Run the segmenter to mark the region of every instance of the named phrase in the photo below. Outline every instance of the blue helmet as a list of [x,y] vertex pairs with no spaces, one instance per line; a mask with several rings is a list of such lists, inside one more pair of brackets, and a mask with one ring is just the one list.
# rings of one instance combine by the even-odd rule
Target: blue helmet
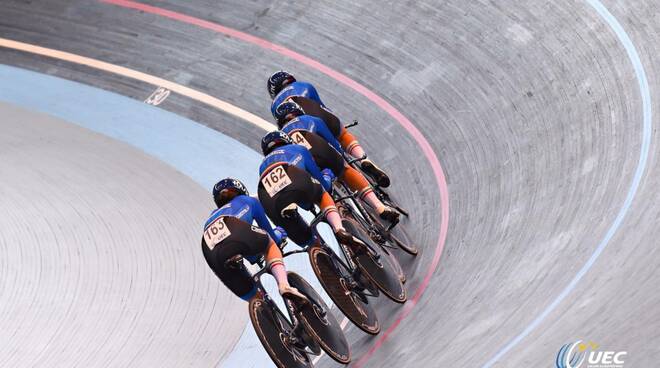
[[296,102],[290,101],[286,101],[279,105],[275,110],[274,116],[276,119],[279,126],[287,121],[287,116],[291,114],[295,116],[300,116],[305,114],[303,110]]
[[213,188],[213,195],[214,201],[218,208],[223,206],[233,198],[238,195],[250,195],[246,187],[240,180],[233,178],[225,178],[216,183]]
[[296,81],[293,75],[285,71],[280,70],[280,71],[273,73],[269,78],[267,84],[267,88],[270,95],[273,100],[277,94],[283,89],[286,84],[292,83]]
[[274,131],[267,134],[262,138],[261,145],[262,151],[265,157],[277,147],[294,143],[290,137],[285,133],[281,131]]

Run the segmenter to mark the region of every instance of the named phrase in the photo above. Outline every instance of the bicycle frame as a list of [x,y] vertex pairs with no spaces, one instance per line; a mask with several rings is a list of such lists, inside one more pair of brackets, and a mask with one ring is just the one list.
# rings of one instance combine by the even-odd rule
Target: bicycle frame
[[388,233],[392,226],[386,228],[385,226],[377,222],[365,207],[365,206],[361,201],[356,198],[356,194],[342,182],[338,184],[344,195],[334,199],[336,203],[341,204],[341,210],[349,212],[352,218],[359,222],[362,227],[369,233],[369,237],[381,246],[394,249],[395,248],[387,243],[389,237]]
[[[314,352],[307,348],[307,344],[302,337],[302,333],[305,332],[304,327],[296,315],[298,312],[295,305],[291,300],[284,298],[284,303],[288,311],[292,327],[290,331],[284,335],[291,343],[291,347],[303,353],[307,354],[316,355]],[[262,268],[252,275],[253,279],[257,286],[257,289],[263,293],[264,302],[269,306],[272,313],[277,313],[284,314],[267,292],[262,283],[260,277],[269,272],[265,266],[263,260],[256,262]],[[314,298],[310,298],[302,289],[298,291],[304,294],[323,318],[327,312]],[[280,319],[274,318],[280,326],[280,331],[286,331],[287,329],[281,323]],[[290,252],[282,256],[284,257],[299,252]],[[245,266],[241,259],[241,267]],[[300,343],[305,346],[301,347]]]
[[[318,238],[322,246],[330,256],[335,270],[339,275],[347,279],[350,285],[359,285],[354,274],[361,272],[353,260],[350,252],[345,245],[339,243],[340,248],[345,259],[343,259],[327,244],[318,231],[317,227],[323,220],[323,215],[319,213],[313,207],[311,211],[315,216],[309,225],[311,228],[314,236]],[[362,290],[352,288],[352,291],[365,296],[377,297],[377,295],[369,291],[365,288]],[[284,253],[285,257],[292,254],[297,254],[307,252],[310,246],[307,246],[300,249]],[[371,250],[373,252],[368,243],[365,243]],[[346,274],[345,269],[350,272]]]

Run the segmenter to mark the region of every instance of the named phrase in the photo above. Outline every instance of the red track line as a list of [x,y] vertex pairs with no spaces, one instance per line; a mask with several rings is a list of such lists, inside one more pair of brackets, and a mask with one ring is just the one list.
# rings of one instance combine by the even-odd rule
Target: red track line
[[315,60],[282,46],[270,42],[261,38],[230,28],[208,21],[180,13],[128,0],[98,0],[101,2],[137,10],[194,25],[220,33],[275,52],[300,62],[325,74],[361,94],[370,100],[391,116],[415,139],[431,166],[437,182],[441,200],[440,217],[440,231],[434,255],[425,277],[412,298],[405,305],[404,309],[394,322],[380,337],[368,352],[355,363],[353,367],[361,367],[378,350],[389,336],[411,312],[420,299],[428,285],[439,263],[445,244],[448,230],[449,208],[449,202],[448,189],[444,172],[440,163],[431,146],[419,130],[413,125],[411,121],[385,100],[367,88],[343,74]]

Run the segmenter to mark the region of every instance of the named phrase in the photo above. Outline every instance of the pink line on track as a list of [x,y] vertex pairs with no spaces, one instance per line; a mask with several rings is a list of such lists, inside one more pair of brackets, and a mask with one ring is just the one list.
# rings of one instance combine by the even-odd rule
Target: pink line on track
[[439,188],[441,203],[441,220],[438,241],[432,261],[422,282],[411,299],[406,304],[403,310],[392,325],[385,331],[365,355],[360,358],[353,366],[360,367],[366,363],[373,354],[377,351],[400,324],[412,311],[426,289],[439,263],[445,244],[448,230],[449,208],[448,189],[444,172],[438,158],[427,140],[411,121],[385,100],[367,88],[347,76],[324,65],[315,60],[289,49],[252,35],[201,19],[184,14],[128,0],[98,0],[101,2],[141,11],[161,16],[207,29],[244,41],[275,52],[300,62],[325,74],[359,93],[370,100],[395,119],[415,139],[431,166]]

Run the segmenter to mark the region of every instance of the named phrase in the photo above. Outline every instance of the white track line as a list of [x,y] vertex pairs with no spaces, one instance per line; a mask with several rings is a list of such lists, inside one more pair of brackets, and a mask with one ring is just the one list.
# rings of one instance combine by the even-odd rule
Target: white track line
[[340,324],[340,328],[343,330],[344,330],[349,321],[345,316]]
[[[103,61],[66,52],[2,38],[0,38],[0,47],[12,49],[48,57],[90,67],[137,80],[150,84],[158,88],[163,88],[203,103],[235,116],[266,131],[271,131],[276,129],[275,125],[255,115],[229,103],[209,95],[173,82],[148,74],[124,67],[108,63]],[[345,316],[340,324],[341,330],[345,329],[349,321]],[[323,352],[313,360],[313,363],[317,363],[324,354]]]
[[152,85],[156,87],[161,87],[185,96],[216,108],[248,122],[266,131],[270,131],[276,129],[275,125],[255,115],[229,103],[209,95],[173,82],[141,72],[95,59],[90,58],[66,52],[2,38],[0,38],[0,47],[12,49],[53,58],[73,63],[87,66],[144,82]]
[[494,356],[484,364],[482,368],[489,368],[496,364],[501,358],[517,345],[542,323],[545,319],[576,287],[584,276],[592,267],[613,238],[631,207],[647,165],[653,132],[652,121],[652,103],[648,81],[645,70],[634,44],[628,34],[620,23],[599,0],[585,0],[601,17],[610,27],[624,47],[633,66],[641,94],[643,115],[642,142],[638,164],[630,187],[624,203],[606,234],[590,257],[570,282],[552,302],[533,320],[527,326],[524,330],[496,352]]

